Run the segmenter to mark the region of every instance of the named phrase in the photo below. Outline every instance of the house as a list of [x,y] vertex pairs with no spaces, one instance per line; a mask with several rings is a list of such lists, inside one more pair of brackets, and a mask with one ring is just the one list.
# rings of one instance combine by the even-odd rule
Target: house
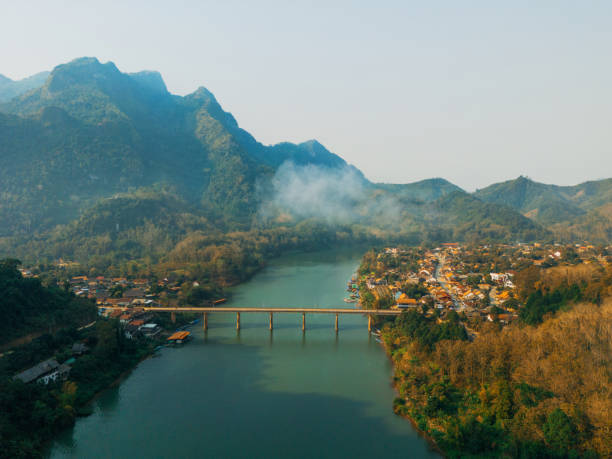
[[110,297],[110,293],[107,289],[103,288],[99,288],[95,290],[95,297],[98,299],[105,299],[109,297]]
[[78,284],[83,283],[83,284],[88,282],[88,277],[86,276],[76,276],[72,278],[71,277],[70,284]]
[[148,279],[134,279],[132,282],[133,285],[136,286],[144,287],[148,286],[149,282]]
[[132,300],[136,298],[144,298],[145,294],[144,290],[138,288],[134,288],[128,290],[124,292],[123,297]]
[[123,307],[127,307],[131,304],[131,300],[128,298],[123,297],[125,298],[106,298],[104,302],[104,304],[110,306]]
[[134,298],[131,303],[133,307],[134,306],[151,306],[153,302],[153,300],[151,300],[144,298]]
[[501,322],[507,324],[511,322],[515,317],[514,315],[510,314],[500,314],[499,313],[498,318],[500,321]]
[[89,351],[89,347],[83,343],[74,343],[72,347],[72,355],[81,355],[88,352]]
[[52,358],[44,361],[16,375],[13,379],[17,379],[27,384],[33,381],[40,383],[49,384],[49,382],[62,381],[66,379],[70,370],[70,366],[65,364],[59,364],[56,359]]
[[139,330],[144,336],[149,337],[153,337],[160,333],[162,330],[160,326],[154,323],[148,323],[139,327]]
[[[140,326],[142,326],[142,321],[133,321],[127,325],[124,330],[124,333],[125,337],[132,340],[142,334],[140,330]],[[135,323],[139,322],[139,324],[138,325]]]
[[397,308],[402,308],[415,307],[419,304],[417,300],[413,298],[409,298],[406,294],[401,294],[397,300],[397,305],[396,303]]
[[126,324],[132,319],[132,314],[128,313],[123,313],[119,318],[120,323],[125,325]]

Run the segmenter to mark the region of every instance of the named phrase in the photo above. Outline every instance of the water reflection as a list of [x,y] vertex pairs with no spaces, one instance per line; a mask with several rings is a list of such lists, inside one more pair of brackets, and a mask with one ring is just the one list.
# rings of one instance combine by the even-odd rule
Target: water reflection
[[[197,326],[192,330],[196,338],[184,347],[163,349],[160,358],[146,360],[117,388],[107,391],[96,401],[94,415],[80,420],[52,446],[51,457],[167,457],[171,456],[229,458],[378,457],[384,452],[385,457],[435,457],[407,422],[392,415],[391,405],[394,394],[390,386],[390,366],[380,347],[367,333],[367,319],[359,316],[341,316],[339,334],[334,331],[334,315],[307,315],[306,332],[301,331],[301,315],[277,314],[274,318],[274,331],[268,330],[268,315],[247,313],[241,315],[241,330],[237,332],[234,314],[210,314],[208,332]],[[341,304],[346,282],[357,265],[360,253],[328,253],[294,256],[278,261],[248,283],[236,289],[232,305],[309,306],[316,301],[325,305]]]

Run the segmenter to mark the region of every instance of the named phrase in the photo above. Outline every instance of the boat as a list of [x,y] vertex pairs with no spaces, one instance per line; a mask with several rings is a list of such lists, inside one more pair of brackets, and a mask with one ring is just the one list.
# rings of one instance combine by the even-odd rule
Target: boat
[[356,303],[357,301],[356,299],[352,298],[344,298],[344,300],[343,301],[347,303]]
[[191,338],[190,333],[189,331],[179,331],[167,338],[167,342],[177,344],[182,344],[187,341]]

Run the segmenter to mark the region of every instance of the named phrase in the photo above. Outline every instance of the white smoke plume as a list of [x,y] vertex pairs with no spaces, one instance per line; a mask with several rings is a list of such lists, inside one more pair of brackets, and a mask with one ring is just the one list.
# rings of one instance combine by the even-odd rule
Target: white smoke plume
[[295,219],[317,218],[332,224],[349,224],[366,219],[379,218],[395,221],[399,215],[399,206],[397,201],[385,193],[377,193],[360,174],[357,170],[350,167],[340,169],[310,165],[298,166],[288,161],[279,167],[268,188],[260,210],[260,216],[265,219],[274,218],[286,213]]

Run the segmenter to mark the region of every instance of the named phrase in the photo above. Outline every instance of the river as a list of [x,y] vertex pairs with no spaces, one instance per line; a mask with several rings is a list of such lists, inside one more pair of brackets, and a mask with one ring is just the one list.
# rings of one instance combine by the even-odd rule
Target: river
[[[207,334],[198,325],[191,328],[195,339],[181,347],[162,349],[159,356],[142,361],[119,386],[107,390],[93,402],[93,415],[78,420],[75,426],[61,434],[50,447],[47,455],[52,458],[77,457],[133,458],[137,457],[284,458],[438,457],[407,421],[392,414],[393,390],[391,386],[392,368],[381,346],[367,333],[367,318],[359,316],[340,316],[339,334],[334,333],[334,315],[306,315],[306,334],[301,332],[301,314],[277,314],[274,318],[274,331],[270,334],[267,314],[242,314],[240,334],[235,330],[235,314],[210,314]],[[290,255],[277,259],[250,281],[233,288],[231,306],[342,306],[346,283],[359,264],[362,251],[352,249]]]

